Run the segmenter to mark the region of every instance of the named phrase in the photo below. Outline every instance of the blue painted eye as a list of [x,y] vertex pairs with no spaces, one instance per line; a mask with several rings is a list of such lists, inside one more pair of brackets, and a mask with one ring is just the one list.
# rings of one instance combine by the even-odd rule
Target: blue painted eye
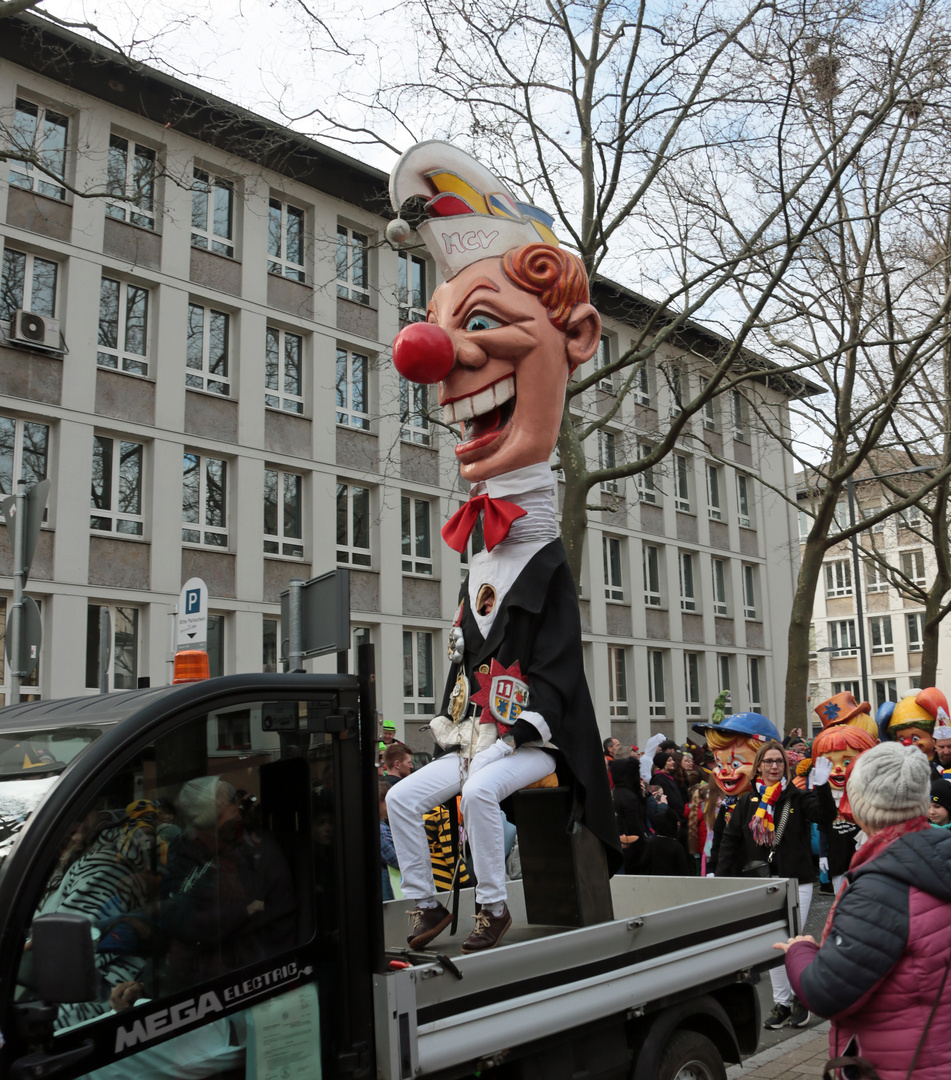
[[464,329],[469,332],[478,331],[482,331],[496,328],[502,325],[499,321],[482,314],[477,314],[469,317],[466,322]]

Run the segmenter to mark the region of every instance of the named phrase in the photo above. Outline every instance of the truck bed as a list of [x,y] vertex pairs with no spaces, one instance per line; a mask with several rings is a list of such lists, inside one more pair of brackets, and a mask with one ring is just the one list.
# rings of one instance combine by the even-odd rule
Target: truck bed
[[[527,924],[520,882],[510,882],[508,903],[514,920],[500,947],[485,954],[464,955],[459,947],[471,931],[474,901],[471,889],[461,895],[459,927],[453,938],[446,931],[429,947],[435,962],[375,975],[374,987],[379,1075],[389,1080],[436,1074],[461,1063],[479,1060],[517,1045],[628,1010],[649,1010],[650,1003],[733,977],[737,973],[781,959],[771,944],[790,936],[798,925],[798,892],[786,879],[684,878],[617,876],[611,882],[615,920],[579,929]],[[387,948],[406,948],[409,900],[384,904],[384,930]],[[463,979],[458,979],[434,959],[437,953],[451,956]]]

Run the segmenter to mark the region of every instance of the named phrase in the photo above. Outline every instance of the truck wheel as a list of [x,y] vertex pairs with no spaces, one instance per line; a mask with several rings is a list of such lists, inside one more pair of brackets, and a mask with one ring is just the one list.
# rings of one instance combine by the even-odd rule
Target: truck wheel
[[726,1080],[726,1071],[718,1049],[710,1039],[703,1035],[692,1031],[680,1030],[673,1034],[661,1060],[659,1075],[659,1080]]

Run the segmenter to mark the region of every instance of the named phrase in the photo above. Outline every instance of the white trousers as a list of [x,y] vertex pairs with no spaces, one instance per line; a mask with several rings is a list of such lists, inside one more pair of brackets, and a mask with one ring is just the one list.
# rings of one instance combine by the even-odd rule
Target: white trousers
[[[780,1004],[790,1007],[793,997],[792,989],[784,965],[770,969],[770,977],[774,1004]],[[799,891],[800,920],[801,934],[804,930],[813,894],[813,883],[804,884],[800,883],[798,887]]]
[[494,745],[479,753],[468,765],[458,753],[450,752],[430,762],[392,786],[386,797],[387,813],[402,876],[403,897],[416,900],[432,897],[435,891],[430,852],[421,815],[461,792],[461,809],[471,849],[473,869],[477,879],[476,899],[479,904],[495,903],[506,899],[503,820],[499,805],[502,799],[550,774],[555,768],[555,757],[538,747],[524,746],[515,752],[499,739]]

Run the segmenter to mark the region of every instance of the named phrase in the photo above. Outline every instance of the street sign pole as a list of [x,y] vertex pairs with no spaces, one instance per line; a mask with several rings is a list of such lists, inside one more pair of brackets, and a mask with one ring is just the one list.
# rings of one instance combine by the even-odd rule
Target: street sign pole
[[20,703],[20,686],[21,682],[20,659],[21,616],[23,607],[24,549],[24,535],[26,520],[25,508],[26,504],[26,483],[21,480],[17,485],[15,499],[13,559],[14,563],[13,584],[14,588],[13,599],[7,631],[10,636],[9,662],[10,666],[10,704]]
[[299,578],[293,578],[289,580],[288,597],[288,672],[303,670],[304,657],[302,620],[302,593],[304,582]]

